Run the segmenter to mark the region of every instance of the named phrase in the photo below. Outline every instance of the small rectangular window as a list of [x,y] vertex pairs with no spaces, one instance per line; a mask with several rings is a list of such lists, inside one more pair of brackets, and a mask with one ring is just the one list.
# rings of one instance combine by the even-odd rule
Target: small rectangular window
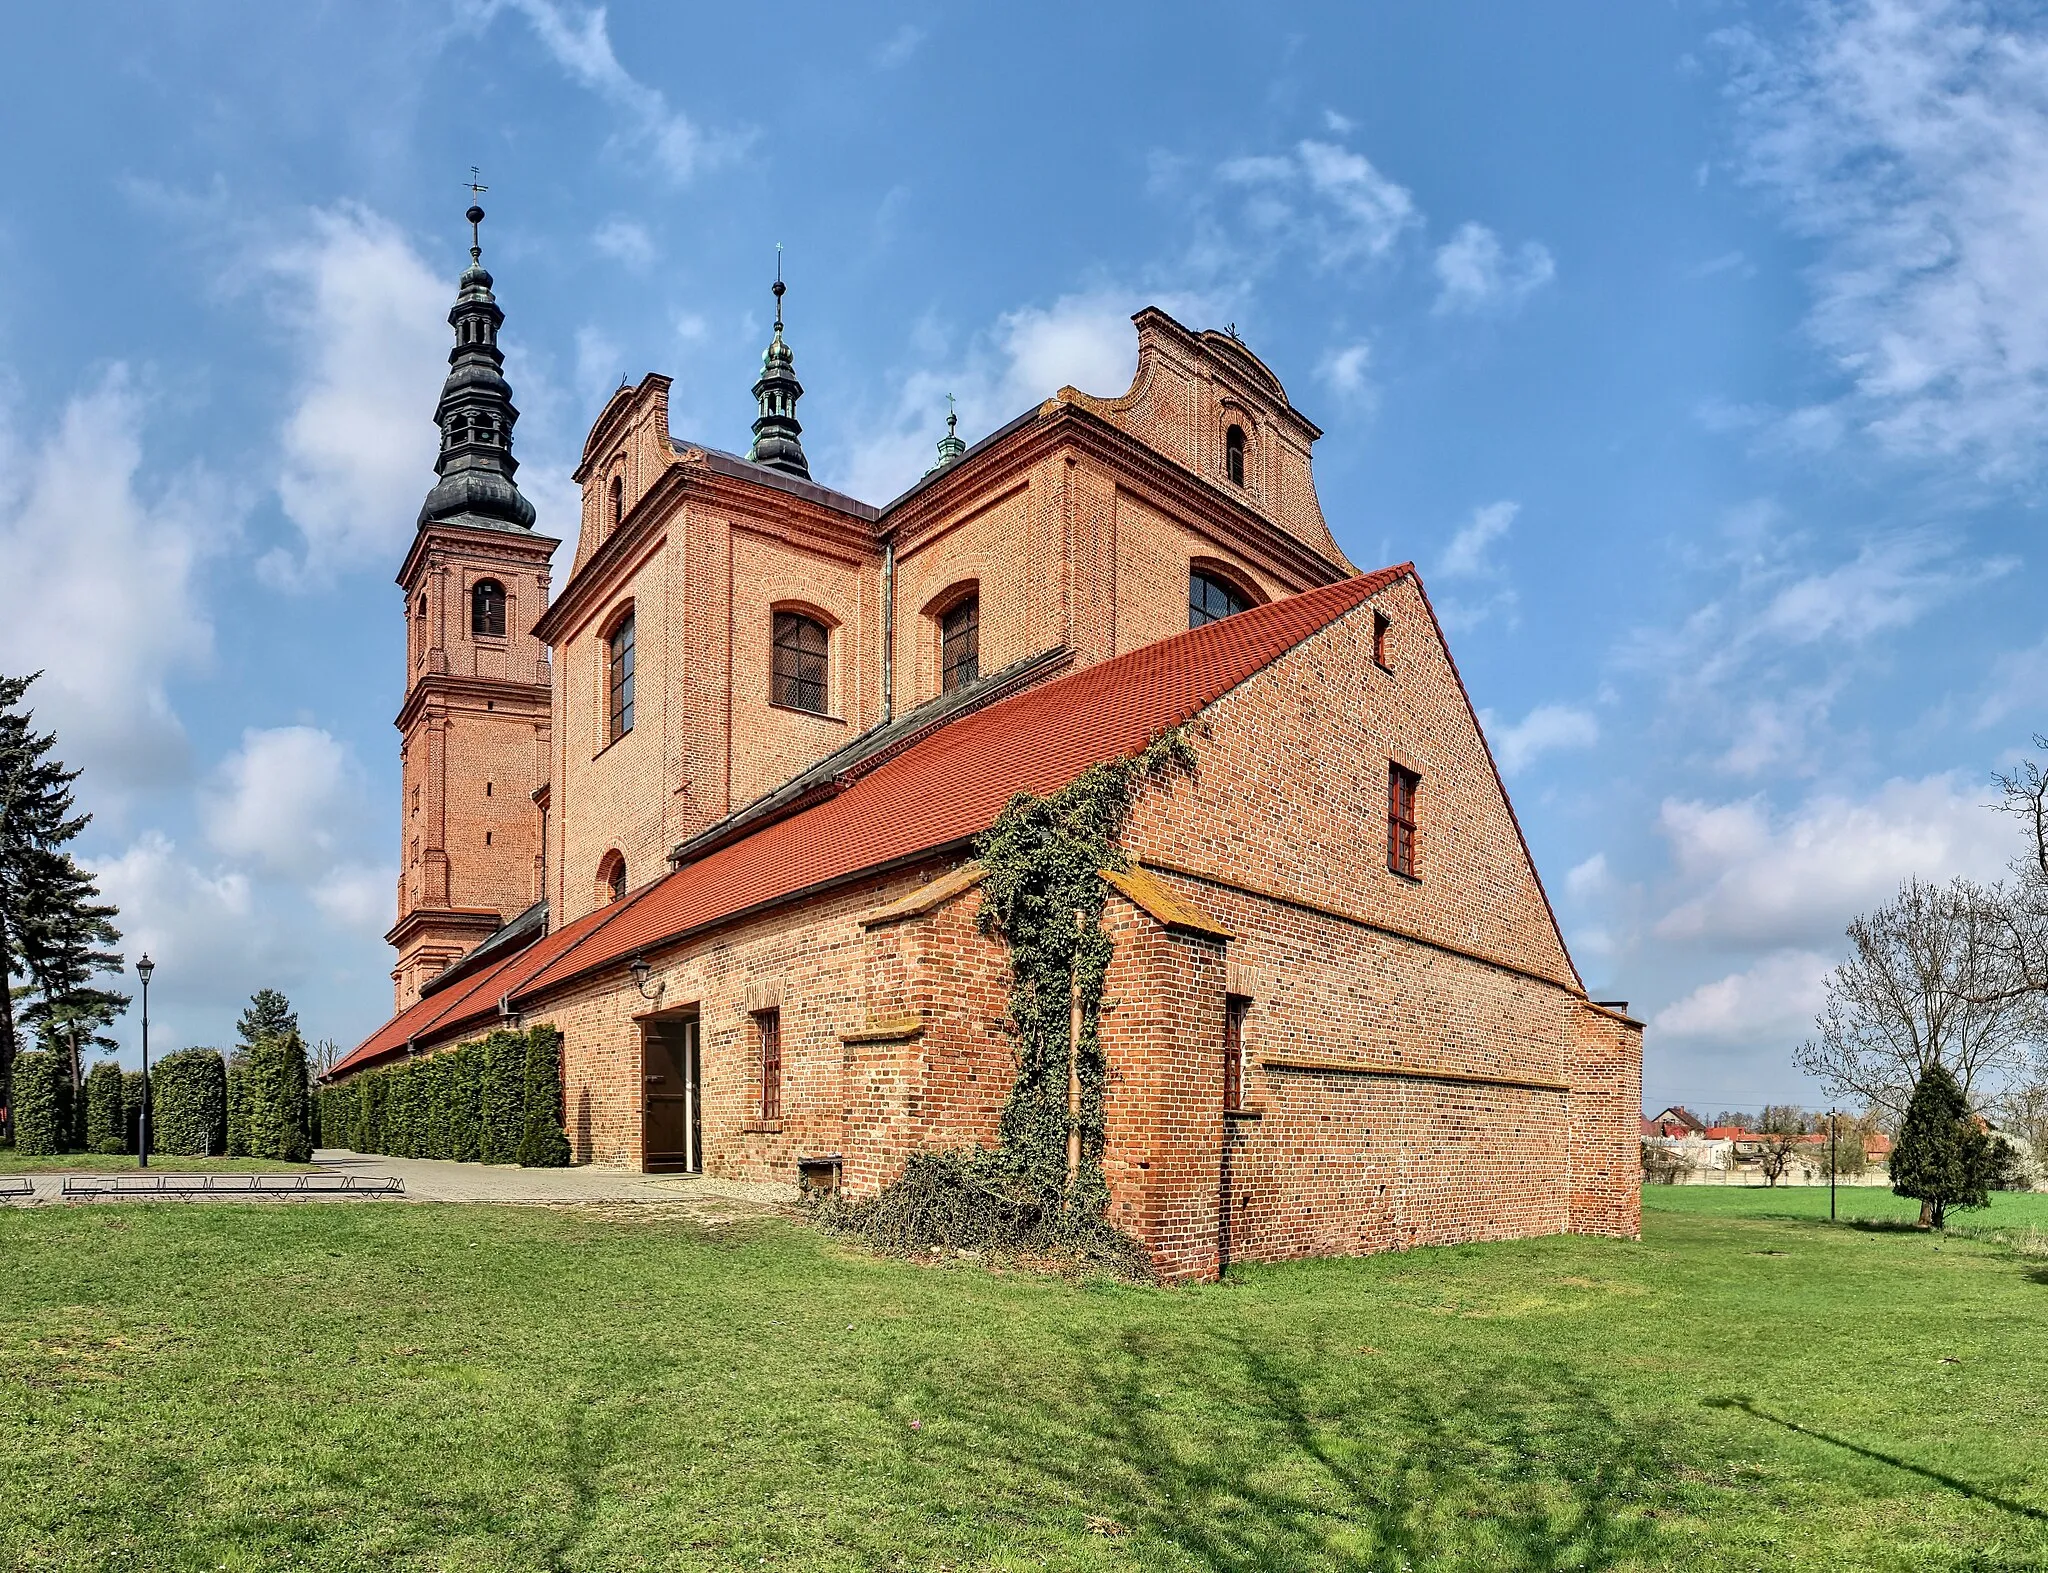
[[1373,617],[1372,646],[1372,657],[1375,663],[1385,669],[1390,669],[1389,637],[1391,630],[1391,619],[1386,613],[1375,610]]
[[1391,871],[1408,878],[1416,878],[1416,802],[1420,778],[1418,774],[1396,763],[1390,763],[1388,781],[1388,866]]
[[759,1043],[761,1082],[760,1118],[764,1121],[780,1120],[781,1115],[781,1053],[779,1008],[756,1013],[755,1018]]
[[1224,1034],[1224,1106],[1227,1111],[1243,1109],[1245,1025],[1251,1001],[1243,996],[1227,995]]
[[774,703],[820,715],[827,714],[827,690],[829,635],[825,626],[816,620],[794,612],[777,612],[773,619],[772,680],[771,693]]

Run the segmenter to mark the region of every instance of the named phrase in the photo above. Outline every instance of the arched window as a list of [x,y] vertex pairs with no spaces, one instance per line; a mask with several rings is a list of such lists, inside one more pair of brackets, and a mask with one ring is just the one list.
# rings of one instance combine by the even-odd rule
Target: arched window
[[956,604],[941,617],[941,661],[942,690],[950,693],[979,677],[979,613],[978,594],[971,594]]
[[607,533],[617,528],[621,522],[623,510],[623,480],[621,475],[614,475],[610,483],[609,494],[609,517]]
[[1246,434],[1241,426],[1233,424],[1226,430],[1225,439],[1227,476],[1231,483],[1240,487],[1245,484]]
[[472,589],[472,634],[503,638],[506,633],[506,593],[501,583],[486,578],[477,582]]
[[1198,628],[1245,610],[1253,603],[1238,589],[1218,576],[1196,569],[1189,573],[1189,628]]
[[776,704],[821,715],[827,714],[828,630],[821,622],[797,612],[779,611],[774,614],[771,697]]
[[597,880],[596,898],[601,903],[616,901],[623,897],[627,888],[627,869],[622,854],[614,849],[607,852],[600,862]]
[[629,609],[607,637],[608,741],[616,741],[631,731],[634,724],[634,701],[635,633],[633,612]]

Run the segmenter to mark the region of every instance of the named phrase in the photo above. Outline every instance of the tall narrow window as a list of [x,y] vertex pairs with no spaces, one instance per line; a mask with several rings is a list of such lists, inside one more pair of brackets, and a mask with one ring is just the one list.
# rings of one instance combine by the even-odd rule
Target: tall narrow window
[[1390,763],[1388,781],[1388,867],[1394,873],[1411,878],[1416,877],[1416,801],[1420,778],[1416,773],[1398,764]]
[[486,578],[477,582],[472,589],[472,634],[493,637],[504,637],[506,633],[506,593],[501,583]]
[[759,1045],[761,1084],[760,1118],[764,1121],[780,1120],[781,1115],[781,1094],[782,1062],[779,1009],[770,1009],[755,1014]]
[[1251,1001],[1244,996],[1226,995],[1226,1008],[1224,1034],[1224,1107],[1229,1111],[1243,1108],[1245,1025]]
[[822,623],[796,612],[774,613],[771,696],[776,704],[821,715],[827,714],[828,632]]
[[1373,616],[1372,655],[1374,662],[1383,668],[1390,669],[1389,637],[1391,632],[1391,620],[1386,613],[1375,610]]
[[1231,483],[1241,487],[1245,482],[1246,434],[1241,426],[1233,424],[1226,431],[1225,439],[1227,476]]
[[978,595],[970,595],[944,614],[941,621],[941,669],[943,690],[950,693],[979,677],[979,616]]
[[597,898],[600,903],[612,902],[623,898],[627,888],[627,869],[622,854],[614,848],[606,854],[599,864]]
[[623,476],[615,475],[611,481],[609,491],[609,516],[607,534],[611,530],[615,530],[621,522],[623,510]]
[[629,610],[609,635],[607,653],[608,741],[616,741],[631,731],[634,724],[634,669],[635,665],[634,614]]
[[1197,628],[1245,610],[1250,603],[1238,590],[1218,577],[1196,570],[1190,572],[1189,589],[1189,628]]

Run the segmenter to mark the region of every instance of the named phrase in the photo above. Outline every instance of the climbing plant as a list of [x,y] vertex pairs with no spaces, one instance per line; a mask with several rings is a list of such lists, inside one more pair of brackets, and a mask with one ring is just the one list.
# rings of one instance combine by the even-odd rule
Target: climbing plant
[[[1118,845],[1138,789],[1145,781],[1194,767],[1193,753],[1181,732],[1166,733],[1137,755],[1095,766],[1049,797],[1019,793],[975,844],[982,868],[980,925],[1008,946],[1012,974],[1008,1024],[1016,1047],[1016,1078],[999,1118],[997,1146],[912,1154],[901,1177],[871,1200],[832,1206],[826,1221],[888,1250],[910,1252],[938,1246],[1058,1252],[1138,1276],[1148,1271],[1143,1249],[1109,1224],[1103,1167],[1106,1064],[1099,1037],[1103,990],[1114,944],[1100,926],[1106,893],[1100,871],[1127,865]],[[1069,1111],[1070,1063],[1078,1074],[1078,1111]],[[1078,1137],[1076,1160],[1069,1174],[1069,1135]],[[1073,1009],[1078,995],[1080,1031],[1073,1032]]]

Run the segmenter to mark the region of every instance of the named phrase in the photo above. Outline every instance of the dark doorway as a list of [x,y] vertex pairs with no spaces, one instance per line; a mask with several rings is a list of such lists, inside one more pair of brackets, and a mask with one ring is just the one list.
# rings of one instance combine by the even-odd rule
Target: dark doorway
[[701,1173],[703,1166],[701,1131],[701,1061],[698,1018],[647,1022],[644,1027],[643,1054],[645,1169],[649,1171]]

